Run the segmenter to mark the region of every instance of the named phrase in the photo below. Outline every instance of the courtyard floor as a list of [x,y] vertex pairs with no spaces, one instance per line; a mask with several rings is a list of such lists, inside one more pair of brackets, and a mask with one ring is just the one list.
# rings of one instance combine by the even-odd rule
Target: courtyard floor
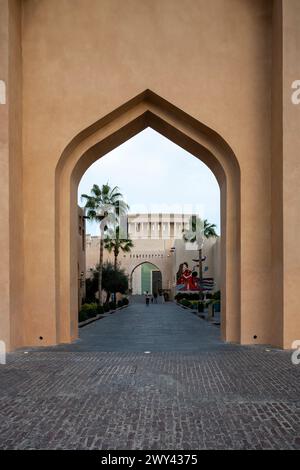
[[291,353],[261,346],[245,347],[222,343],[219,338],[219,329],[191,313],[171,303],[150,306],[136,304],[80,329],[80,339],[73,344],[44,349],[34,349],[8,354],[8,364],[0,366],[0,449],[153,449],[157,450],[224,449],[300,449],[300,366],[291,364]]

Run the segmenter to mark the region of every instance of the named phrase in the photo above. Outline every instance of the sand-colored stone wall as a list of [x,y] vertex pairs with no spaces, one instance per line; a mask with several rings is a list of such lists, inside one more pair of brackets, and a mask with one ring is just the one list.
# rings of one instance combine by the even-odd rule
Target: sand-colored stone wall
[[0,325],[0,339],[5,341],[8,350],[23,344],[24,340],[23,305],[23,290],[24,286],[23,265],[24,261],[23,242],[23,198],[22,189],[23,185],[22,156],[22,74],[21,51],[21,2],[17,0],[0,0],[0,79],[4,81],[6,90],[5,103],[0,104],[0,236],[1,269],[0,274],[0,294],[1,302]]
[[[25,279],[32,279],[25,287],[25,310],[28,342],[33,342],[41,335],[52,343],[55,333],[55,256],[53,251],[55,214],[54,171],[60,156],[66,146],[77,133],[146,89],[153,91],[219,133],[230,144],[238,159],[241,170],[241,286],[242,342],[252,342],[255,333],[262,342],[269,341],[268,332],[263,325],[272,319],[269,282],[270,256],[270,230],[258,231],[253,220],[265,220],[266,227],[270,227],[270,160],[271,105],[270,101],[272,2],[223,0],[209,3],[205,0],[168,0],[162,1],[78,0],[75,7],[71,0],[29,1],[23,3],[23,123],[24,141],[23,154],[25,171],[24,178],[25,232]],[[30,253],[44,251],[45,270],[41,273]],[[33,238],[32,229],[42,204],[45,209],[44,222],[37,227]],[[251,306],[255,291],[255,301],[265,313],[263,321],[259,312]],[[32,323],[32,311],[44,312]],[[32,198],[32,187],[41,197]],[[44,238],[48,240],[49,251],[45,251]],[[257,255],[260,259],[259,268],[256,261]],[[41,287],[47,283],[47,292]],[[47,186],[47,195],[43,190]]]
[[[74,314],[76,305],[75,270],[71,262],[76,243],[70,234],[75,230],[76,207],[60,195],[75,194],[77,182],[88,161],[93,162],[96,156],[92,149],[84,158],[80,156],[80,149],[93,142],[93,123],[112,123],[103,132],[103,149],[109,148],[143,128],[143,122],[155,127],[181,145],[193,151],[209,165],[211,160],[206,145],[214,142],[225,177],[220,181],[222,197],[222,219],[227,228],[222,236],[225,249],[222,270],[227,309],[223,334],[225,338],[243,343],[269,343],[289,348],[292,339],[300,338],[297,290],[300,280],[298,240],[299,226],[299,141],[300,107],[291,103],[291,82],[299,78],[300,4],[297,0],[213,0],[209,2],[205,0],[0,0],[0,78],[7,83],[7,104],[0,104],[0,192],[1,305],[0,323],[1,335],[10,346],[52,344],[77,337],[77,326]],[[149,111],[147,93],[144,99],[145,114],[123,133],[121,121],[126,124],[125,110],[139,113],[130,100],[151,89],[163,102],[154,97]],[[164,117],[160,122],[155,115],[155,106]],[[201,141],[203,155],[195,143],[198,137]],[[110,114],[127,102],[121,113]],[[63,220],[67,221],[69,232],[64,234]]]

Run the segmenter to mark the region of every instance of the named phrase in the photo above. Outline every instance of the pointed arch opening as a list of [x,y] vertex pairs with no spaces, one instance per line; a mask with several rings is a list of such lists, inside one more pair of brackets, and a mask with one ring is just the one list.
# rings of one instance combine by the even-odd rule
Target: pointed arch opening
[[[162,268],[150,261],[145,260],[136,264],[130,271],[129,276],[129,289],[132,295],[143,295],[146,291],[150,294],[154,294],[154,293],[158,294],[162,289]],[[143,279],[143,267],[149,267],[148,271],[151,271],[147,274],[150,274],[147,279]],[[140,278],[138,283],[139,285],[135,285],[134,274],[137,274],[137,269],[138,271],[140,267],[142,273],[138,273]],[[160,273],[160,276],[153,280],[153,272]]]
[[77,316],[78,301],[77,272],[77,202],[77,187],[82,176],[89,166],[104,155],[148,127],[150,127],[192,154],[206,164],[214,174],[220,187],[221,205],[221,244],[222,338],[227,341],[240,342],[241,309],[240,286],[240,169],[234,153],[226,141],[216,132],[180,109],[149,90],[142,93],[110,113],[75,136],[63,152],[56,168],[55,187],[55,218],[56,304],[56,327],[57,343],[69,342],[76,338],[78,333]]

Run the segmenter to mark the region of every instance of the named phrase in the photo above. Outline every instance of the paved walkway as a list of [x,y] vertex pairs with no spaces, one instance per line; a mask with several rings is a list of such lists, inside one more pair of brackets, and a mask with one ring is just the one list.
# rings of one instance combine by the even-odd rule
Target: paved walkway
[[289,353],[262,347],[242,347],[224,344],[218,340],[219,330],[185,310],[171,304],[160,306],[150,306],[148,310],[143,305],[136,305],[81,329],[81,340],[70,346],[32,350],[27,354],[22,351],[9,355],[8,364],[0,367],[0,448],[29,449],[180,449],[258,449],[262,448],[295,449],[300,447],[300,366],[292,366]]
[[200,319],[190,311],[169,302],[164,304],[150,304],[147,308],[146,304],[137,303],[84,327],[80,331],[80,340],[73,344],[60,346],[55,350],[74,351],[91,351],[142,352],[150,350],[152,352],[184,352],[222,349],[226,345],[220,341],[220,329]]

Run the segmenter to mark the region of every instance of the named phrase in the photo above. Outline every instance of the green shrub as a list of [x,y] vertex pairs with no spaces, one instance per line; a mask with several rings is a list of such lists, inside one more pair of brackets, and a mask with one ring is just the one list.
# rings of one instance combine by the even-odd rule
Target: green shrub
[[[199,300],[199,294],[198,292],[190,293],[183,293],[180,292],[175,295],[175,299],[179,302],[181,300],[185,299],[190,301],[195,300]],[[200,293],[200,299],[203,300],[203,295],[204,294]]]
[[182,299],[180,302],[183,306],[189,307],[193,306],[192,305],[190,301],[186,299]]
[[129,303],[129,302],[128,298],[125,297],[122,299],[123,305],[128,305]]
[[89,306],[87,314],[88,312],[88,318],[92,318],[96,316],[97,314],[97,309],[98,305],[95,303],[90,303],[92,304],[88,304]]
[[81,310],[78,315],[78,319],[79,323],[87,320],[88,318],[87,313],[88,312],[84,311]]
[[[198,293],[193,293],[189,294],[189,299],[187,300],[199,300],[199,293],[197,292]],[[202,294],[200,293],[201,298],[202,298]]]
[[96,303],[92,303],[88,304],[87,303],[83,304],[80,310],[79,315],[80,321],[84,321],[84,320],[95,317],[97,314],[97,307],[98,307]]
[[104,314],[104,307],[98,304],[97,307],[97,314]]
[[214,300],[220,300],[221,298],[221,294],[220,290],[219,290],[215,292],[212,297]]
[[106,313],[110,311],[110,307],[108,303],[105,303],[103,306],[104,312]]
[[115,310],[116,308],[116,302],[112,301],[111,302],[110,300],[109,305],[110,310]]

